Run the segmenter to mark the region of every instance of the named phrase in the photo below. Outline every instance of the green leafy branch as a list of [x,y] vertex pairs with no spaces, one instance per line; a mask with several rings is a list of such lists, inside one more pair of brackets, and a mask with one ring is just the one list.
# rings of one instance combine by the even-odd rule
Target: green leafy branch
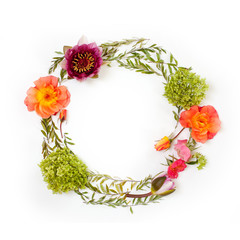
[[64,58],[65,57],[63,53],[61,52],[56,51],[55,53],[61,56],[53,57],[53,60],[50,62],[52,63],[49,69],[48,73],[50,74],[54,72],[59,64],[61,63],[59,62],[62,62]]
[[151,195],[145,197],[135,198],[128,198],[127,195],[131,192],[135,192],[144,191],[142,192],[150,191],[152,178],[149,174],[145,179],[139,181],[128,178],[123,180],[119,178],[114,178],[108,175],[102,174],[98,174],[90,172],[89,180],[86,186],[90,192],[86,191],[82,192],[79,189],[75,192],[80,195],[83,200],[85,204],[100,205],[104,205],[112,207],[122,206],[123,207],[130,207],[132,212],[132,206],[142,205],[146,205],[149,203],[155,203],[161,196]]
[[[118,62],[120,67],[123,67],[127,69],[133,70],[146,74],[155,74],[159,76],[163,76],[167,82],[168,80],[168,76],[174,73],[178,68],[178,63],[171,53],[167,54],[166,50],[160,47],[155,44],[149,45],[151,46],[146,47],[147,41],[146,39],[141,39],[139,40],[133,39],[131,40],[126,40],[126,42],[122,41],[118,42],[108,43],[102,44],[103,52],[102,56],[104,60],[109,62],[116,61]],[[135,43],[130,50],[118,53],[120,46],[124,44],[128,45],[134,42]],[[170,58],[168,62],[164,61],[166,57]],[[164,55],[164,58],[161,56]]]
[[64,133],[63,135],[63,139],[65,140],[63,140],[66,147],[69,148],[68,144],[69,145],[74,145],[76,144],[72,142],[72,140],[68,135],[68,133]]
[[175,130],[177,128],[180,118],[180,113],[182,109],[182,107],[181,106],[177,106],[177,112],[173,111],[172,111],[174,115],[174,119],[176,120]]
[[43,128],[41,131],[43,135],[42,152],[44,158],[46,158],[51,152],[57,148],[63,149],[63,142],[58,135],[57,132],[58,129],[53,120],[51,115],[51,117],[44,119],[41,120],[41,124]]
[[104,62],[108,62],[113,60],[114,59],[116,54],[119,50],[120,47],[130,45],[132,44],[132,48],[134,49],[137,47],[141,47],[146,44],[147,39],[143,38],[135,38],[131,39],[125,39],[121,41],[115,41],[101,44],[100,46],[102,49],[102,58]]

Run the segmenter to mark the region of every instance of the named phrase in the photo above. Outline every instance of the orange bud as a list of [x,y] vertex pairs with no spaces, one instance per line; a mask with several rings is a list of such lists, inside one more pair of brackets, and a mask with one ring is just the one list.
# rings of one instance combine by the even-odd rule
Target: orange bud
[[62,109],[60,112],[59,117],[60,121],[62,122],[66,120],[67,116],[67,110],[66,109]]
[[165,150],[163,149],[168,149],[170,146],[170,142],[169,138],[165,136],[166,137],[164,137],[159,141],[158,142],[155,146],[155,149],[158,151]]

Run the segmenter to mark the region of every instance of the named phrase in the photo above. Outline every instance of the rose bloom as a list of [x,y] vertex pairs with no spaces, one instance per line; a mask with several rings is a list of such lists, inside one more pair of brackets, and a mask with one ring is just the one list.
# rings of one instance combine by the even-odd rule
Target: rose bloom
[[160,141],[159,140],[157,144],[155,144],[155,149],[158,151],[165,150],[163,149],[168,149],[170,146],[170,142],[169,138],[165,136],[166,137],[163,137]]
[[177,144],[174,145],[174,148],[177,152],[179,157],[186,162],[191,158],[191,153],[190,149],[186,146],[188,140],[186,139],[184,140],[178,140]]
[[188,110],[181,113],[180,118],[180,122],[183,127],[192,129],[192,133],[191,134],[193,139],[198,142],[205,143],[208,139],[212,139],[217,133],[220,129],[221,123],[217,112],[213,106],[207,105],[209,106],[198,107],[200,106],[193,106]]
[[168,167],[168,177],[172,179],[174,179],[178,177],[178,173],[182,171],[184,171],[184,169],[188,166],[184,163],[186,162],[181,159],[179,159],[175,161]]
[[61,110],[63,108],[67,107],[70,101],[70,94],[66,87],[64,86],[58,86],[58,78],[53,76],[49,76],[45,77],[42,77],[38,79],[38,80],[34,82],[35,86],[36,87],[30,87],[28,91],[27,92],[27,97],[26,97],[24,102],[28,109],[28,111],[36,111],[36,112],[39,116],[43,118],[47,118]]
[[101,48],[97,46],[95,42],[88,44],[87,43],[83,36],[79,41],[77,45],[73,47],[68,49],[65,54],[65,59],[61,62],[61,67],[67,71],[68,75],[70,78],[74,78],[80,81],[90,77],[90,78],[98,74],[99,71],[103,61],[102,60],[101,56],[102,52]]

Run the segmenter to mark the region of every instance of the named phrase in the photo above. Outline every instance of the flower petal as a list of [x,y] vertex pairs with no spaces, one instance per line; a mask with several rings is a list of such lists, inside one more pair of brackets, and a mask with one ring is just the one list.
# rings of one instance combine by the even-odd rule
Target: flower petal
[[86,36],[84,35],[82,35],[82,36],[79,40],[77,44],[78,46],[79,44],[79,46],[83,44],[87,44],[88,42],[88,40]]

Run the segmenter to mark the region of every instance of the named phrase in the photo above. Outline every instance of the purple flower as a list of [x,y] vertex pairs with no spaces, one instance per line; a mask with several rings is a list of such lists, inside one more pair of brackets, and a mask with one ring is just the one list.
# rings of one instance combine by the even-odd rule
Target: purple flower
[[70,78],[74,78],[81,81],[93,76],[97,75],[103,62],[101,56],[102,52],[101,48],[97,46],[95,42],[88,44],[86,42],[83,36],[79,41],[77,45],[73,47],[68,49],[65,54],[65,59],[63,60],[61,64],[62,68],[66,70]]

